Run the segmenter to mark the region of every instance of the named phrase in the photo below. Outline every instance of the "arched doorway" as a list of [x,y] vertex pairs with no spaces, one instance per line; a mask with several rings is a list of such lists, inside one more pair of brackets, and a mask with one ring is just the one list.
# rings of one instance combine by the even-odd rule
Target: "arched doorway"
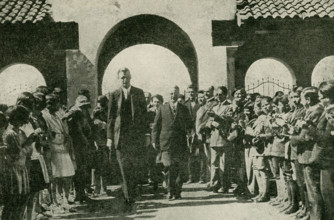
[[250,93],[259,93],[262,95],[272,96],[278,91],[282,91],[286,94],[296,82],[296,78],[293,72],[289,66],[282,61],[275,58],[264,58],[258,60],[251,64],[246,73],[245,80],[245,89]]
[[26,64],[14,64],[4,68],[0,72],[0,103],[8,105],[14,105],[18,96],[21,92],[34,92],[37,87],[42,85],[46,85],[45,79],[40,71],[34,67],[30,65]]
[[123,50],[132,46],[140,44],[154,44],[168,49],[177,55],[187,68],[192,83],[197,89],[198,85],[198,64],[197,55],[193,44],[188,35],[177,25],[173,22],[165,18],[159,16],[146,14],[144,15],[139,15],[128,18],[115,25],[108,33],[101,44],[97,56],[97,60],[98,86],[99,94],[102,94],[102,82],[104,74],[111,60],[119,53]]
[[191,83],[188,71],[186,67],[179,57],[169,50],[160,46],[149,44],[140,44],[128,48],[122,51],[113,58],[106,69],[103,77],[102,86],[102,94],[105,94],[118,88],[119,86],[116,73],[119,68],[127,65],[131,72],[133,85],[141,88],[153,94],[161,94],[165,100],[167,99],[171,88],[177,84],[180,88],[181,92],[185,90],[187,86]]
[[316,65],[313,70],[311,79],[312,85],[318,87],[321,82],[330,80],[334,80],[334,56],[329,56],[320,60]]

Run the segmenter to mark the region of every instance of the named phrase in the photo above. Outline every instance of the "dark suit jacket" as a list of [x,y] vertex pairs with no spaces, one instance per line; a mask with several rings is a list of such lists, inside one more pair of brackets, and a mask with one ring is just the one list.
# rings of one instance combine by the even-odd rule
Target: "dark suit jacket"
[[154,121],[152,132],[152,143],[157,143],[160,139],[160,148],[162,151],[166,151],[170,150],[174,155],[183,154],[187,152],[187,139],[186,141],[187,130],[192,127],[190,115],[188,109],[183,105],[178,102],[176,112],[175,117],[174,117],[169,103],[165,103],[167,104],[162,105],[157,114]]
[[297,146],[298,161],[302,164],[310,164],[311,162],[310,160],[314,146],[315,142],[313,136],[314,130],[317,125],[324,110],[322,106],[318,104],[313,106],[306,110],[304,118],[305,121],[310,121],[313,125],[308,126],[304,126],[301,131],[299,135],[293,135],[291,138],[290,143]]
[[201,107],[196,101],[194,107],[191,106],[191,101],[189,100],[187,100],[184,105],[187,107],[190,114],[191,119],[194,127],[195,129],[196,118],[198,109]]
[[[130,140],[130,144],[133,144],[139,146],[143,146],[145,139],[145,132],[147,129],[146,116],[147,118],[147,111],[145,98],[143,90],[132,86],[129,95],[131,103],[132,120],[132,124],[130,125],[130,129],[127,134],[122,134]],[[123,94],[122,88],[116,90],[109,95],[108,116],[107,138],[112,140],[115,148],[119,149],[120,142],[121,126],[121,112],[122,100],[124,99]],[[126,140],[126,138],[123,139]]]

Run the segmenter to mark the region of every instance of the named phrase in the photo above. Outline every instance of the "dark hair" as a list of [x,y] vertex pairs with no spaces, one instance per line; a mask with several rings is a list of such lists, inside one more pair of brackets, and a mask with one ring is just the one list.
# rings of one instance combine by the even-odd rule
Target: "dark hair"
[[6,104],[0,104],[0,112],[5,113],[7,111],[8,107]]
[[284,96],[277,96],[272,100],[275,105],[279,105],[277,104],[281,103],[285,105],[287,105],[289,102],[289,100],[287,96],[283,95]]
[[[8,124],[8,123],[6,115],[2,112],[0,112],[0,128],[7,128]],[[1,136],[0,138],[1,140]]]
[[22,92],[18,97],[16,103],[16,105],[21,105],[29,109],[29,110],[33,110],[33,108],[35,104],[35,99],[33,95],[31,94],[33,93],[26,92]]
[[106,107],[108,106],[108,101],[109,101],[107,97],[104,95],[100,95],[99,97],[98,95],[97,103],[100,103],[101,106]]
[[39,92],[35,92],[34,94],[33,92],[34,100],[35,98],[36,109],[40,111],[44,109],[46,106],[46,101],[45,96],[44,94]]
[[277,91],[274,96],[275,97],[283,96],[284,94],[285,93],[281,91]]
[[35,91],[36,92],[40,92],[44,94],[45,95],[47,95],[51,93],[51,90],[46,86],[38,86]]
[[320,83],[319,87],[319,91],[325,98],[329,98],[329,99],[334,101],[334,81],[332,80],[330,81],[325,81],[321,83]]
[[7,111],[6,114],[8,117],[8,122],[12,124],[16,122],[26,122],[29,117],[29,111],[24,107],[20,105],[16,105],[14,106],[10,106]]
[[239,86],[240,87],[236,87],[233,91],[231,95],[232,95],[233,98],[234,96],[234,95],[237,91],[242,90],[246,96],[246,94],[247,94],[244,88]]
[[226,87],[224,86],[220,86],[216,89],[219,90],[221,90],[225,96],[226,94],[227,96],[228,91]]
[[163,103],[164,100],[162,95],[158,94],[154,94],[156,95],[152,96],[152,101],[153,99],[153,98],[157,98],[160,102],[161,103]]

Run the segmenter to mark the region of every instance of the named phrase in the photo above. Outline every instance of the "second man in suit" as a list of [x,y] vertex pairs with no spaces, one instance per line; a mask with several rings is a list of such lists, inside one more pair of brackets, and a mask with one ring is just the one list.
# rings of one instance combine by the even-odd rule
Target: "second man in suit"
[[179,94],[179,87],[175,86],[170,94],[171,99],[169,103],[162,105],[155,117],[152,132],[152,144],[155,149],[157,147],[156,143],[160,142],[161,160],[164,166],[166,177],[166,182],[169,194],[169,199],[172,200],[181,198],[181,191],[184,178],[185,163],[187,160],[187,134],[192,126],[190,115],[187,107],[177,102]]

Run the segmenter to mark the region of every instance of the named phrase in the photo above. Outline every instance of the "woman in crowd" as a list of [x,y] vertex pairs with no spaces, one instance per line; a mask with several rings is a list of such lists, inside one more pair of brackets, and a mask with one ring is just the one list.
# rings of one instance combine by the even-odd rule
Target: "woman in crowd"
[[5,189],[5,197],[6,203],[2,215],[2,219],[23,219],[30,192],[29,176],[26,162],[27,163],[32,153],[32,143],[35,142],[41,130],[36,130],[27,138],[24,132],[20,129],[24,124],[28,123],[29,113],[23,106],[11,106],[7,113],[10,125],[4,136],[5,145],[7,146],[6,154]]
[[46,95],[46,109],[43,110],[43,116],[46,122],[48,130],[48,139],[50,148],[51,156],[51,163],[54,185],[52,191],[54,202],[56,206],[60,206],[56,196],[56,189],[58,189],[58,192],[63,195],[63,208],[71,210],[68,206],[68,202],[70,189],[73,177],[75,173],[74,167],[71,156],[73,155],[71,147],[70,139],[67,128],[64,123],[59,117],[56,113],[58,108],[57,98],[53,95]]

